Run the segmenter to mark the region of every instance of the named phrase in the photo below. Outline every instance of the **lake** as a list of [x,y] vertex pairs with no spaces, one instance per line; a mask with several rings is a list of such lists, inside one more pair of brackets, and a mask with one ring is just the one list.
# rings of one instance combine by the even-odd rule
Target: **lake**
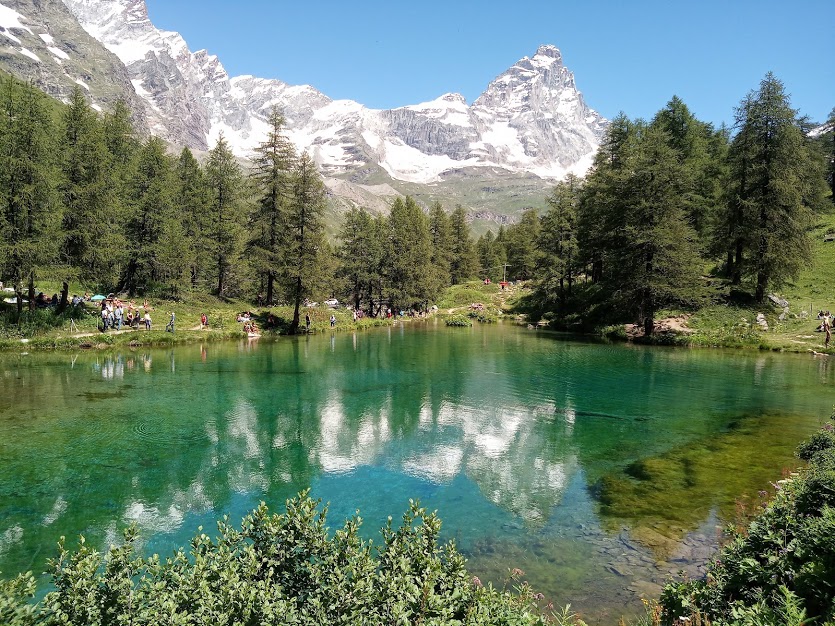
[[210,533],[220,515],[229,514],[235,523],[263,499],[275,511],[303,488],[330,504],[328,523],[334,529],[359,508],[367,537],[375,538],[389,514],[397,521],[413,498],[440,514],[445,534],[468,556],[470,573],[502,585],[510,568],[521,568],[534,587],[557,605],[569,603],[591,621],[609,622],[640,609],[640,598],[656,595],[669,574],[682,570],[697,576],[718,541],[718,531],[744,508],[756,509],[769,485],[795,464],[792,450],[818,427],[835,405],[835,370],[828,359],[760,352],[658,348],[578,341],[506,324],[453,329],[431,321],[364,332],[188,346],[169,350],[139,349],[122,353],[0,355],[0,568],[6,577],[27,570],[43,572],[61,534],[74,546],[79,533],[99,547],[117,540],[126,524],[138,523],[148,552],[171,553],[204,526]]

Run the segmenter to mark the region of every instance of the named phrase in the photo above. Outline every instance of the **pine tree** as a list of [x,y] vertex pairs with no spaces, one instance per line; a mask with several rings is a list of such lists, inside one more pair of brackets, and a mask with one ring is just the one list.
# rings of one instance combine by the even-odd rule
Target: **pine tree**
[[213,214],[210,210],[211,195],[205,173],[189,149],[183,148],[175,169],[176,183],[174,201],[182,220],[182,226],[186,247],[183,257],[188,260],[191,289],[204,288],[208,285],[211,269],[208,251],[211,247],[211,224]]
[[63,227],[65,234],[62,256],[65,263],[80,270],[82,278],[105,288],[115,285],[120,275],[124,257],[125,242],[117,195],[118,188],[105,142],[101,123],[88,105],[79,87],[71,95],[69,106],[64,110],[61,152],[63,177],[61,188],[65,208]]
[[292,197],[289,204],[286,225],[288,236],[283,250],[282,273],[281,280],[288,299],[294,307],[293,319],[289,331],[292,335],[298,331],[300,324],[300,310],[303,299],[312,294],[315,287],[323,281],[323,265],[321,261],[322,248],[324,243],[324,212],[326,208],[326,189],[313,160],[307,153],[303,153],[296,166],[293,178]]
[[575,176],[570,174],[565,180],[556,185],[547,201],[548,210],[541,220],[541,228],[538,243],[538,247],[541,252],[538,269],[539,289],[547,300],[555,300],[564,305],[566,296],[571,294],[573,282],[577,269],[578,246],[577,239],[577,215],[581,190],[581,181]]
[[399,197],[393,202],[388,221],[388,238],[386,283],[390,304],[394,309],[425,309],[431,300],[437,296],[437,283],[433,280],[431,263],[432,247],[428,219],[412,197],[407,196],[405,200]]
[[273,108],[268,121],[269,129],[267,139],[256,148],[252,178],[255,184],[257,200],[250,227],[251,237],[249,247],[251,260],[259,273],[263,276],[266,287],[265,301],[268,305],[274,302],[274,283],[281,270],[281,250],[283,241],[288,235],[284,227],[292,193],[293,173],[297,159],[294,147],[284,134],[285,119],[278,108]]
[[466,219],[466,211],[459,204],[450,216],[451,244],[450,280],[453,285],[460,284],[478,275],[478,259],[474,244],[471,237],[469,225]]
[[511,226],[507,230],[506,241],[507,259],[510,275],[519,280],[527,280],[533,278],[539,262],[539,251],[536,246],[539,237],[540,229],[540,222],[535,209],[529,209],[523,212],[520,222]]
[[57,191],[58,173],[51,115],[46,106],[45,96],[31,85],[22,85],[10,76],[0,84],[3,93],[2,118],[0,125],[0,273],[11,277],[17,296],[18,321],[21,317],[24,283],[28,288],[29,309],[34,307],[34,284],[37,271],[57,258],[61,212],[60,196]]
[[186,259],[178,259],[176,254],[184,252],[182,224],[178,222],[174,209],[175,180],[173,162],[166,152],[166,146],[161,139],[152,137],[143,145],[138,154],[135,173],[129,183],[129,215],[126,226],[127,239],[130,253],[123,284],[132,297],[138,290],[146,290],[165,275],[169,279],[179,280]]
[[452,228],[450,217],[445,212],[440,202],[436,202],[430,207],[429,220],[430,236],[432,247],[432,265],[433,275],[436,285],[433,289],[439,292],[451,284],[451,271],[454,258]]
[[731,201],[729,205],[730,217],[727,221],[735,227],[732,239],[734,250],[733,270],[737,279],[744,274],[755,279],[755,298],[762,303],[768,290],[778,287],[793,276],[812,259],[809,235],[813,209],[820,207],[823,197],[822,178],[819,167],[799,127],[796,113],[791,107],[782,83],[769,72],[763,80],[758,91],[747,96],[736,113],[740,128],[731,146]]
[[345,291],[356,310],[362,309],[363,302],[368,302],[370,307],[374,296],[375,287],[380,279],[379,273],[383,259],[383,250],[378,231],[373,218],[363,209],[353,208],[346,214],[339,236],[341,243],[337,252],[339,264],[337,274],[345,283]]
[[215,146],[210,152],[206,172],[210,194],[210,254],[214,267],[214,276],[216,280],[216,294],[221,297],[226,296],[229,286],[228,281],[231,265],[237,261],[241,248],[242,224],[245,220],[243,213],[243,174],[222,133]]

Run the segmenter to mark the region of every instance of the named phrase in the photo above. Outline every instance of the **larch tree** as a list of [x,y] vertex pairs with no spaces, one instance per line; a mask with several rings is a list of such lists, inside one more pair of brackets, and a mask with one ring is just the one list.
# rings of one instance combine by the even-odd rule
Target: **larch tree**
[[477,276],[479,266],[477,252],[471,236],[469,225],[466,218],[466,211],[459,204],[450,216],[451,248],[450,281],[454,285],[459,284]]
[[655,316],[658,310],[668,305],[692,302],[697,298],[699,291],[701,262],[695,230],[690,223],[682,188],[683,181],[682,166],[669,144],[669,138],[664,132],[652,127],[644,127],[641,132],[639,141],[626,149],[630,173],[625,189],[626,201],[624,214],[610,218],[623,232],[622,245],[611,252],[614,261],[608,280],[610,294],[619,291],[619,299],[642,327],[647,337],[653,333]]
[[454,245],[451,220],[444,210],[440,202],[434,202],[430,208],[429,217],[429,225],[432,248],[432,262],[433,278],[437,284],[435,288],[439,291],[450,285],[452,280],[451,273],[454,256]]
[[293,318],[289,330],[290,334],[296,333],[300,325],[300,310],[303,300],[311,295],[316,286],[321,284],[326,277],[322,275],[323,269],[320,262],[324,240],[324,214],[326,207],[326,189],[313,159],[305,152],[298,161],[293,178],[292,195],[289,202],[286,225],[287,235],[282,251],[282,274],[281,279],[285,293],[293,308]]
[[497,238],[491,230],[489,230],[479,238],[476,244],[476,248],[480,265],[479,276],[495,282],[502,280],[505,276],[505,263],[506,259],[504,245]]
[[61,188],[65,210],[63,216],[63,228],[65,235],[62,251],[62,259],[67,265],[80,269],[82,279],[93,282],[98,287],[107,288],[115,286],[122,271],[125,243],[117,196],[118,186],[115,181],[101,123],[86,101],[80,89],[76,88],[71,95],[70,102],[63,114],[61,152],[63,177]]
[[534,277],[539,261],[539,251],[536,244],[539,238],[540,228],[540,221],[535,209],[527,209],[523,213],[519,222],[510,226],[507,230],[506,241],[507,259],[510,275],[519,280],[527,280]]
[[179,297],[187,283],[190,250],[181,213],[174,208],[177,186],[174,160],[167,154],[165,143],[161,139],[152,137],[139,149],[133,174],[129,182],[129,213],[126,221],[129,255],[126,265],[124,287],[132,297],[139,289],[147,292],[151,288],[169,297]]
[[233,263],[237,261],[240,252],[243,227],[245,220],[243,201],[243,173],[222,133],[214,148],[210,151],[206,171],[210,197],[210,251],[214,267],[215,291],[218,296],[223,297],[227,295],[229,274]]
[[205,172],[188,148],[184,148],[181,152],[175,168],[175,190],[174,199],[183,223],[183,233],[188,246],[184,253],[188,263],[191,288],[205,287],[208,283],[211,272],[209,254],[211,238],[211,226],[213,213],[210,209],[211,196]]
[[680,186],[684,210],[691,225],[707,246],[711,229],[720,206],[722,195],[721,178],[726,151],[727,139],[724,133],[715,131],[711,125],[698,120],[680,98],[674,96],[654,117],[651,124],[666,133],[670,147],[674,150],[678,160],[682,166]]
[[58,172],[53,134],[53,123],[45,102],[46,96],[30,85],[23,85],[11,77],[2,81],[2,107],[0,123],[0,273],[11,277],[17,297],[18,322],[21,318],[24,284],[28,291],[29,309],[34,308],[36,271],[58,258],[59,232],[62,208],[58,191]]
[[284,133],[285,119],[280,110],[275,106],[271,111],[268,121],[269,128],[267,138],[256,148],[253,162],[254,170],[251,176],[255,186],[256,205],[251,217],[250,230],[251,236],[249,244],[250,258],[263,280],[265,288],[265,301],[269,306],[274,302],[275,282],[282,270],[282,248],[285,240],[290,234],[286,231],[285,224],[293,191],[293,177],[297,159],[295,148]]
[[798,271],[811,260],[810,232],[813,211],[821,207],[824,192],[821,168],[799,126],[796,111],[792,109],[783,84],[770,72],[763,80],[758,91],[746,97],[737,112],[740,128],[731,147],[731,197],[730,208],[738,225],[738,235],[735,240],[734,273],[749,276],[755,281],[755,299],[762,303],[769,290],[776,288],[797,275]]
[[604,143],[608,148],[599,154],[594,169],[585,182],[580,206],[579,241],[587,247],[585,258],[590,260],[604,305],[616,316],[636,321],[648,336],[653,333],[656,312],[666,305],[691,303],[699,294],[700,261],[696,233],[689,222],[682,193],[682,165],[665,131],[641,122],[629,122],[625,117],[619,119]]
[[592,169],[585,181],[578,211],[578,239],[580,262],[593,284],[602,281],[611,263],[608,253],[618,248],[621,234],[614,226],[607,223],[611,216],[616,216],[624,210],[623,204],[624,198],[622,191],[626,184],[629,174],[625,158],[625,148],[629,142],[635,140],[636,124],[621,113],[612,120],[594,160]]
[[539,289],[545,297],[546,301],[555,301],[564,306],[566,296],[570,295],[577,270],[578,249],[577,236],[577,215],[581,190],[581,181],[571,173],[566,179],[556,185],[547,199],[548,209],[542,218],[538,246],[542,254],[538,260],[539,264],[537,273]]
[[343,280],[343,290],[356,310],[361,309],[364,301],[371,304],[379,269],[382,264],[383,249],[374,220],[365,209],[352,208],[346,215],[338,237],[341,242],[337,251],[339,263],[338,276]]
[[387,271],[386,281],[390,304],[394,309],[403,308],[425,309],[429,302],[437,296],[437,286],[432,276],[432,267],[431,263],[432,247],[428,218],[413,199],[407,196],[405,200],[399,197],[393,202],[388,221],[388,257],[386,265]]

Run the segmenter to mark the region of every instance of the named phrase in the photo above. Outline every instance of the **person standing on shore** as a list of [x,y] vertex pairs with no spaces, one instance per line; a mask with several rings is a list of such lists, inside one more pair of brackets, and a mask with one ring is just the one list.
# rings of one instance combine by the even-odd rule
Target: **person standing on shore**
[[831,337],[831,321],[827,311],[827,314],[823,316],[822,326],[825,333],[825,348],[829,349],[828,348],[830,343]]

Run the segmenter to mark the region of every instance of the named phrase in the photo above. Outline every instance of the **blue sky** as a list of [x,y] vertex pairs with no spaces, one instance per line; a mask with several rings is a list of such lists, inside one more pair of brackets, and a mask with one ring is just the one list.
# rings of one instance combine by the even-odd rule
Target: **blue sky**
[[794,107],[814,120],[823,121],[835,105],[835,43],[832,0],[790,0],[619,1],[576,2],[539,0],[504,2],[465,0],[380,1],[376,0],[290,2],[273,0],[146,0],[151,18],[158,28],[180,31],[193,51],[204,48],[218,55],[230,75],[251,74],[297,84],[311,84],[331,98],[348,98],[373,108],[390,108],[431,100],[446,92],[461,92],[471,104],[491,80],[524,56],[532,56],[540,44],[550,43],[561,49],[566,66],[572,71],[588,105],[610,118],[622,110],[630,117],[650,117],[675,94],[682,98],[698,118],[717,124],[732,121],[734,107],[771,70],[784,82]]

